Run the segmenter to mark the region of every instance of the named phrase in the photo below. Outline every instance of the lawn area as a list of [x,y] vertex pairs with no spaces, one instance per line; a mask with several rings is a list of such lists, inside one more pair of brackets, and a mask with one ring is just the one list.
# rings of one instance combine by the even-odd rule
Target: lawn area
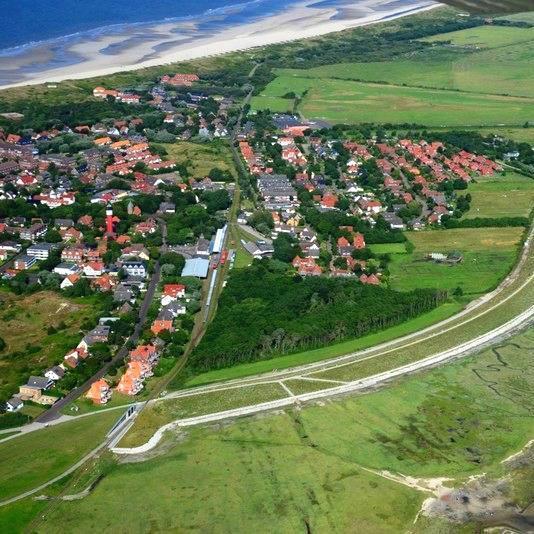
[[0,444],[0,495],[1,500],[20,494],[48,481],[61,473],[79,460],[98,445],[115,422],[121,416],[122,411],[112,411],[93,416],[85,417],[74,421],[53,426],[29,433]]
[[[460,286],[464,293],[473,298],[494,288],[508,273],[516,261],[518,249],[524,228],[475,228],[471,229],[461,229],[415,232],[406,232],[407,237],[415,245],[413,254],[394,254],[389,267],[391,288],[406,291],[421,287],[439,288],[453,290]],[[426,255],[433,252],[446,253],[458,251],[464,256],[463,262],[452,266],[425,261]]]
[[161,144],[167,151],[169,158],[173,159],[181,164],[187,164],[192,175],[197,178],[201,178],[207,176],[212,168],[217,167],[224,171],[229,171],[235,175],[235,169],[231,153],[227,144],[223,141],[217,141],[207,144],[179,141],[173,144]]
[[[462,361],[409,378],[382,390],[364,395],[235,422],[221,427],[197,428],[167,438],[160,454],[141,462],[119,464],[104,477],[88,497],[75,501],[61,501],[39,521],[37,532],[56,532],[58,523],[67,531],[89,532],[95,528],[136,533],[145,532],[148,524],[153,531],[264,532],[266,524],[271,532],[299,532],[305,528],[312,532],[465,532],[460,526],[442,525],[443,529],[428,529],[428,520],[423,520],[425,527],[421,531],[414,523],[421,504],[427,495],[363,469],[385,469],[411,476],[448,477],[459,479],[484,472],[491,476],[503,476],[501,460],[522,448],[531,437],[533,404],[529,384],[533,377],[528,353],[534,349],[534,336],[531,330],[496,348]],[[131,514],[122,514],[125,507],[144,509],[143,525]]]
[[406,253],[406,248],[405,243],[387,243],[385,244],[372,244],[368,247],[373,253],[378,254],[402,254]]
[[257,109],[269,108],[275,111],[282,111],[288,108],[283,103],[288,101],[280,97],[291,91],[304,96],[298,110],[307,118],[321,119],[341,123],[360,123],[364,122],[393,123],[416,123],[431,126],[474,126],[504,124],[518,125],[534,117],[534,99],[431,89],[387,85],[326,78],[322,79],[300,78],[286,75],[282,75],[273,80],[260,95],[252,99],[252,108]]
[[445,42],[449,41],[456,46],[466,46],[480,48],[495,48],[532,41],[534,40],[534,28],[523,28],[485,25],[478,27],[445,33],[422,39],[422,41],[431,42]]
[[[173,445],[164,455],[144,462],[119,465],[102,480],[88,497],[74,502],[60,502],[40,523],[35,532],[56,532],[59,523],[66,532],[90,532],[96,529],[141,534],[149,530],[155,532],[302,532],[308,526],[310,532],[371,532],[379,534],[405,531],[411,524],[425,495],[361,470],[352,458],[315,449],[312,440],[305,436],[298,415],[291,413],[258,420],[243,421],[217,429],[191,429],[177,447]],[[143,522],[131,514],[123,514],[125,508],[143,510]]]
[[517,216],[528,217],[534,206],[534,179],[512,172],[507,172],[505,176],[497,176],[489,178],[480,179],[469,185],[468,191],[472,196],[471,209],[465,214],[465,218],[488,217],[513,217]]
[[234,224],[230,229],[230,246],[235,252],[234,268],[241,268],[249,266],[252,262],[253,258],[244,247],[240,239],[248,240],[248,236],[243,232],[241,228]]
[[[54,292],[44,291],[25,296],[21,296],[2,290],[0,294],[0,336],[7,344],[6,349],[0,353],[0,399],[8,398],[30,374],[39,374],[44,369],[61,361],[65,353],[80,341],[80,326],[87,321],[93,321],[98,313],[99,307],[94,298],[68,299]],[[64,327],[55,333],[47,334],[48,327],[59,328],[64,323]]]

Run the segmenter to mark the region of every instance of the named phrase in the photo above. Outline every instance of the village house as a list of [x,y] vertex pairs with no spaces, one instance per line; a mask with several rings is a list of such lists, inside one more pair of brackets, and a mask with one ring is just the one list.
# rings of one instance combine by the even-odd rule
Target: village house
[[174,331],[173,320],[171,319],[162,319],[158,318],[151,324],[151,329],[152,333],[156,336],[165,331],[172,332]]
[[22,228],[19,235],[21,239],[30,241],[34,242],[45,235],[47,231],[46,225],[42,223],[34,223],[28,228]]
[[36,258],[28,255],[22,255],[15,259],[14,264],[14,269],[20,271],[29,269],[37,262]]
[[52,243],[37,243],[30,246],[26,251],[26,255],[33,257],[37,260],[46,260],[49,256],[52,251],[58,248],[58,244]]
[[16,412],[23,408],[24,404],[20,397],[16,396],[12,396],[6,403],[5,408],[7,412]]
[[25,385],[19,386],[19,396],[21,400],[30,400],[39,404],[46,405],[52,405],[57,401],[57,397],[42,393],[53,386],[53,382],[50,378],[44,377],[30,376],[30,377]]
[[321,266],[317,265],[314,258],[303,258],[296,256],[292,262],[293,267],[297,269],[299,276],[321,276],[322,272]]
[[125,273],[130,277],[139,278],[146,278],[147,274],[147,270],[145,264],[140,261],[128,261],[123,263],[122,268]]
[[371,285],[380,285],[380,281],[378,277],[374,274],[366,275],[367,274],[362,274],[359,279],[362,284]]
[[53,270],[53,272],[58,274],[61,276],[67,276],[80,273],[81,269],[77,264],[68,262],[63,262],[56,266]]
[[100,405],[105,404],[110,400],[112,393],[111,389],[108,384],[103,378],[94,382],[89,389],[85,397],[89,399],[96,405]]
[[60,289],[64,290],[74,286],[80,279],[81,278],[79,274],[72,274],[65,277],[60,284]]
[[168,75],[165,75],[160,79],[161,83],[171,85],[177,87],[182,86],[189,87],[200,80],[199,75],[195,74],[188,73],[188,74],[177,73],[172,76]]
[[141,345],[130,351],[129,356],[131,361],[135,362],[136,361],[153,365],[157,362],[158,356],[158,351],[155,345]]
[[137,243],[129,246],[123,249],[122,252],[123,256],[130,256],[138,258],[147,261],[150,259],[150,252],[143,244]]
[[161,300],[161,304],[164,306],[180,298],[184,298],[186,289],[185,285],[179,284],[164,284]]
[[122,376],[116,388],[116,391],[122,394],[131,396],[135,395],[140,392],[143,388],[143,384],[141,374],[141,370],[136,367],[131,367],[129,366],[126,372]]
[[134,233],[138,233],[144,236],[155,233],[158,227],[156,221],[153,219],[148,219],[145,221],[143,221],[134,226]]
[[44,373],[45,377],[51,379],[49,380],[57,381],[64,377],[65,372],[64,368],[60,366],[54,366],[50,368]]
[[91,278],[95,278],[102,275],[104,272],[105,267],[103,263],[99,261],[89,261],[83,268],[83,272],[86,277]]

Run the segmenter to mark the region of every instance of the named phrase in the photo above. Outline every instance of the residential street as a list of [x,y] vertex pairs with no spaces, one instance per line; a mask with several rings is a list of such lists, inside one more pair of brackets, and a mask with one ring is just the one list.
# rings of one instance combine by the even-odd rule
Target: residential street
[[147,314],[160,279],[160,267],[159,262],[157,262],[139,311],[139,315],[133,332],[113,358],[108,362],[96,373],[89,379],[80,386],[72,390],[41,415],[34,420],[40,423],[46,423],[61,416],[61,410],[66,406],[73,402],[86,391],[87,391],[93,382],[104,377],[110,368],[118,362],[124,360],[128,354],[130,343],[135,344],[139,338],[146,320]]

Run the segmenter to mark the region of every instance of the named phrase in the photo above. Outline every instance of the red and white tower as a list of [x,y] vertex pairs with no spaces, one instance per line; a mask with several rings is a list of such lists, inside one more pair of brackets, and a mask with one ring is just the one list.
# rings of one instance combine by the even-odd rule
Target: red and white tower
[[111,204],[108,204],[106,210],[106,234],[109,238],[115,235],[114,231],[114,227],[113,212]]

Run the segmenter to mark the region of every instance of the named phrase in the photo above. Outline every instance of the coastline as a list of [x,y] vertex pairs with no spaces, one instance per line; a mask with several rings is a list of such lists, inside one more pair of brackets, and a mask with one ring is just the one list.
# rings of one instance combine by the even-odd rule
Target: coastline
[[[200,29],[194,22],[184,23],[161,22],[141,34],[133,28],[120,34],[102,36],[89,42],[80,41],[61,51],[81,60],[73,64],[54,68],[48,68],[31,74],[27,72],[29,59],[23,55],[12,63],[22,76],[26,73],[28,78],[0,85],[0,90],[18,87],[97,77],[228,53],[253,49],[259,47],[319,36],[402,17],[435,8],[441,5],[429,0],[407,0],[395,3],[393,8],[388,0],[365,0],[348,5],[317,7],[310,0],[291,6],[286,12],[224,29],[210,36],[208,29]],[[51,52],[50,46],[44,45],[31,51],[49,59]]]

